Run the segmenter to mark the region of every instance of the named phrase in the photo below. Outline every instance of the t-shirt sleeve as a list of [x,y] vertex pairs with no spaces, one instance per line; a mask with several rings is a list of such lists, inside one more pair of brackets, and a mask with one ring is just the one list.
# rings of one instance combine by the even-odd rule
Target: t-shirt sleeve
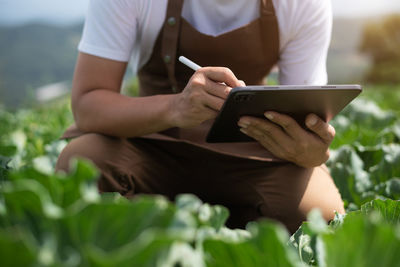
[[113,60],[125,62],[129,61],[132,49],[137,39],[137,28],[138,22],[137,11],[138,7],[131,3],[135,1],[119,0],[91,0],[89,4],[84,26],[82,37],[78,47],[78,51],[96,56]]
[[331,37],[332,20],[331,1],[327,0],[313,0],[307,1],[299,0],[297,5],[292,11],[290,15],[290,22],[286,27],[285,43],[281,48],[280,55],[280,59],[278,63],[279,69],[279,78],[280,84],[287,85],[291,84],[302,85],[323,85],[327,83],[327,74],[326,65],[327,55]]

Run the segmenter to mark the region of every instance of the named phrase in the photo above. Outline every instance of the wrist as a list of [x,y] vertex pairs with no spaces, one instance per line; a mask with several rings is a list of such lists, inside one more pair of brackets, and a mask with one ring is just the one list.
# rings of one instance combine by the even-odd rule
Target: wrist
[[164,100],[165,106],[162,113],[163,117],[163,119],[168,127],[168,128],[179,127],[178,121],[177,106],[177,100],[178,94],[171,94],[169,95],[164,95],[165,99]]

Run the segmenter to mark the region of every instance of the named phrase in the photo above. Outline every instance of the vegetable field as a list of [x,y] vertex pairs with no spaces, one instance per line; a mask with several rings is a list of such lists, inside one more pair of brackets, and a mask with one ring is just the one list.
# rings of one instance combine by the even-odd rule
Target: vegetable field
[[226,208],[203,203],[193,195],[181,195],[172,203],[160,196],[141,196],[128,201],[117,194],[98,194],[96,184],[97,170],[86,161],[73,161],[73,171],[67,175],[54,173],[54,165],[58,154],[67,143],[56,139],[72,121],[68,100],[63,100],[38,108],[13,112],[0,110],[0,265],[5,266],[200,266],[352,266],[400,266],[400,160],[400,87],[389,91],[379,88],[364,93],[332,121],[337,132],[328,166],[345,202],[347,215],[339,215],[327,226],[318,210],[311,211],[307,220],[292,237],[281,224],[267,220],[249,223],[246,230],[229,229],[223,225],[229,215]]

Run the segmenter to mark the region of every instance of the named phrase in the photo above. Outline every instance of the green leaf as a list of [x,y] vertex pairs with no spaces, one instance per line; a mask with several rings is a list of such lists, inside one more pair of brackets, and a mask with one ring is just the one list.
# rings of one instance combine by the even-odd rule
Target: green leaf
[[394,124],[390,130],[391,131],[395,134],[399,142],[400,140],[400,122],[397,122],[395,125]]
[[368,173],[364,168],[364,163],[353,148],[349,146],[344,146],[334,152],[333,150],[332,156],[328,163],[332,176],[343,198],[356,204],[356,205],[360,205],[371,198],[367,195],[362,195],[371,189],[373,184]]
[[228,209],[224,207],[219,205],[215,205],[203,204],[201,200],[197,197],[193,195],[189,194],[182,194],[177,197],[176,202],[177,208],[181,211],[189,212],[193,215],[201,226],[210,226],[217,230],[221,228],[227,220],[229,213]]
[[175,202],[177,209],[182,210],[193,213],[197,213],[203,203],[202,202],[197,196],[190,194],[181,194],[176,197]]
[[99,174],[99,173],[98,169],[94,166],[94,164],[87,160],[81,159],[74,159],[76,160],[72,160],[70,168],[70,173],[68,176],[76,180],[77,180],[77,184],[80,184],[81,182],[88,181],[92,181],[97,178],[98,178]]
[[378,165],[371,169],[372,175],[375,181],[380,182],[384,182],[394,177],[400,177],[400,144],[390,144],[381,147],[384,155]]
[[46,189],[38,182],[34,180],[18,180],[11,182],[4,183],[0,191],[3,195],[7,211],[9,213],[20,218],[24,218],[27,214],[32,214],[35,216],[42,216],[55,219],[60,218],[63,214],[63,210],[52,202],[51,198]]
[[9,170],[8,163],[10,162],[11,158],[2,156],[0,154],[0,185],[1,187],[1,182],[7,179],[8,178],[8,174]]
[[28,234],[23,231],[19,231],[16,227],[15,229],[4,231],[4,229],[0,229],[0,257],[2,266],[17,266],[15,267],[24,266],[31,266],[35,263],[36,259],[37,252],[33,243],[30,239]]
[[378,194],[379,194],[388,198],[395,199],[400,199],[400,178],[392,178],[385,182],[378,184],[374,187],[374,191]]
[[346,216],[343,224],[333,233],[324,234],[322,237],[325,249],[325,266],[350,266],[354,267],[393,266],[400,266],[400,239],[398,227],[394,227],[390,224],[376,218],[376,216],[366,216],[362,214],[353,213],[351,216]]
[[301,263],[297,261],[293,250],[286,245],[288,238],[288,234],[285,228],[279,224],[268,222],[260,222],[258,223],[251,223],[248,225],[248,229],[251,233],[252,237],[247,240],[239,242],[231,243],[221,240],[217,240],[209,239],[204,241],[204,248],[207,266],[293,266],[297,266]]
[[306,264],[312,264],[315,262],[314,257],[315,252],[314,251],[311,244],[312,238],[312,236],[304,232],[307,222],[304,222],[298,230],[290,237],[289,242],[288,244],[296,250],[300,260],[301,261]]
[[347,214],[340,214],[337,212],[335,212],[335,216],[333,220],[331,220],[329,224],[330,228],[334,230],[338,228],[343,222],[346,215]]
[[16,147],[17,149],[17,151],[23,151],[25,147],[27,139],[27,138],[24,132],[20,130],[18,130],[14,132],[9,136],[11,136],[11,140]]
[[337,133],[331,147],[335,149],[339,148],[340,146],[359,143],[364,146],[373,146],[392,142],[395,140],[396,136],[394,132],[396,130],[390,128],[396,121],[396,116],[393,112],[382,110],[377,104],[370,100],[363,98],[359,98],[355,100],[342,111],[340,115],[333,119],[331,123],[335,128]]
[[66,222],[70,231],[70,235],[76,245],[81,246],[86,244],[90,244],[106,251],[111,251],[120,247],[132,241],[139,236],[142,231],[149,228],[168,228],[173,220],[174,212],[174,208],[163,198],[150,198],[141,197],[132,202],[121,202],[117,203],[111,202],[94,203],[86,206],[81,211],[66,218]]
[[290,237],[288,245],[296,250],[300,260],[306,264],[317,264],[320,262],[319,259],[324,252],[319,248],[319,235],[323,233],[329,232],[328,226],[325,220],[322,215],[321,211],[317,209],[313,209],[307,216],[307,222],[303,222],[299,229]]
[[229,215],[228,209],[222,206],[218,205],[214,205],[212,206],[208,204],[203,204],[200,208],[199,210],[198,217],[202,225],[208,225],[218,230],[223,226],[227,219]]
[[14,155],[17,151],[17,147],[14,145],[1,145],[0,143],[0,155],[6,157],[10,157]]
[[380,163],[384,155],[384,152],[382,148],[382,145],[370,146],[364,146],[357,144],[355,147],[357,151],[357,153],[360,157],[364,163],[364,165],[365,169],[369,171],[372,168],[376,165]]
[[48,175],[52,175],[54,172],[54,168],[52,165],[51,159],[49,157],[45,156],[41,156],[34,159],[33,160],[33,164],[36,170]]
[[382,217],[385,221],[394,224],[399,224],[400,222],[400,201],[387,199],[388,200],[381,200],[377,199],[372,201],[365,204],[361,207],[361,212],[365,214],[369,214],[374,212],[378,212]]
[[84,254],[87,259],[87,263],[83,265],[94,266],[143,266],[145,267],[160,266],[160,261],[163,262],[167,259],[172,246],[178,239],[177,237],[168,235],[162,231],[148,230],[143,232],[139,238],[117,249],[111,251],[107,251],[88,243],[83,249]]
[[308,227],[313,233],[319,234],[328,231],[328,227],[327,223],[323,217],[321,211],[318,209],[312,209],[307,216],[307,221],[309,222]]
[[162,267],[178,266],[187,267],[206,267],[202,250],[196,250],[191,246],[185,243],[179,242],[174,242],[170,248],[168,254],[164,257],[160,257],[157,263],[157,266]]
[[[95,179],[98,177],[98,172],[90,162],[82,160],[78,160],[73,162],[71,173],[67,175],[61,174],[47,174],[40,172],[33,168],[28,168],[18,171],[11,172],[9,176],[11,181],[10,186],[17,183],[26,183],[28,184],[32,182],[39,183],[42,188],[43,193],[36,193],[39,194],[43,194],[50,197],[48,200],[61,207],[66,208],[72,205],[76,202],[82,200],[86,202],[90,202],[97,201],[100,196],[98,192]],[[21,181],[28,181],[26,182],[19,182]]]
[[392,124],[396,120],[396,116],[393,112],[389,111],[385,111],[380,108],[376,103],[370,100],[363,98],[358,98],[351,103],[342,113],[344,115],[348,118],[354,123],[367,126],[377,130],[382,129]]

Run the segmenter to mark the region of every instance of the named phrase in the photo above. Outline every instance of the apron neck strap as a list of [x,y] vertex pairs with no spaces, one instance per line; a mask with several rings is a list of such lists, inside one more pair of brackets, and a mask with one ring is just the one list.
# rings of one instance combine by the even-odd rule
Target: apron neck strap
[[183,0],[169,0],[168,3],[166,17],[163,28],[162,39],[161,54],[167,70],[168,76],[172,86],[172,90],[175,94],[178,89],[175,74],[175,65],[177,61],[177,56],[176,54],[178,45],[178,41],[181,23],[181,13],[183,5]]

